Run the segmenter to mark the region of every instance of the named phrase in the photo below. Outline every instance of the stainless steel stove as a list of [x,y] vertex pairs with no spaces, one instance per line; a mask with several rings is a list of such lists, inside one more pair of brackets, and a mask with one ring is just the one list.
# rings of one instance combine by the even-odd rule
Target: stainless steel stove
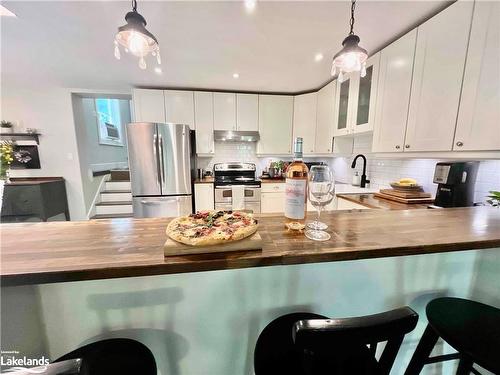
[[233,163],[220,163],[214,165],[215,208],[217,210],[230,210],[234,209],[233,200],[233,186],[242,186],[244,192],[243,195],[244,210],[259,213],[261,212],[261,181],[255,178],[256,170],[256,166],[252,163],[247,163],[235,162]]

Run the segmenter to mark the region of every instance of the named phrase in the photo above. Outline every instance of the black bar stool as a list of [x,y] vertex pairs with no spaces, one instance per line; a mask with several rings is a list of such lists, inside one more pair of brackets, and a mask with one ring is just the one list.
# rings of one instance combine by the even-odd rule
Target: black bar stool
[[[347,375],[388,375],[391,369],[405,334],[411,331],[415,328],[419,316],[409,306],[384,313],[361,317],[338,319],[330,319],[324,316],[311,313],[293,313],[282,316],[274,320],[265,327],[258,338],[254,355],[254,369],[256,375],[274,375],[278,374],[297,375],[314,375],[318,374]],[[388,341],[378,362],[375,355],[378,342]]]
[[82,360],[79,374],[84,375],[135,375],[139,374],[144,375],[157,375],[156,363],[153,354],[146,346],[139,342],[131,339],[118,338],[99,341],[86,345],[66,354],[53,362],[57,362],[79,358]]
[[[440,362],[456,359],[460,360],[456,375],[475,374],[481,374],[472,367],[474,363],[496,374],[500,374],[500,309],[473,301],[457,298],[446,297],[433,300],[426,306],[426,313],[428,320],[428,324],[404,375],[419,375],[425,364]],[[440,337],[455,349],[457,353],[432,357],[430,355],[439,337]]]

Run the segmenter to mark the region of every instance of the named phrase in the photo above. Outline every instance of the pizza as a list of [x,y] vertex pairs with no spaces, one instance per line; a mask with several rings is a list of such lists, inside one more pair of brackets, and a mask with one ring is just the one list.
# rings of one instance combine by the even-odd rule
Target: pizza
[[251,214],[237,211],[201,211],[187,216],[183,216],[172,220],[168,225],[166,231],[167,235],[172,239],[183,244],[194,246],[208,246],[226,243],[243,239],[253,234],[257,231],[258,223]]

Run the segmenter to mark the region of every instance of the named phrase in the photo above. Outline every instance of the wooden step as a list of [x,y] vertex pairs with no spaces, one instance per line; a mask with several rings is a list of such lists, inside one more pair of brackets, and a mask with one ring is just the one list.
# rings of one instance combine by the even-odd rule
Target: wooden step
[[129,191],[123,190],[104,190],[106,191],[102,191],[101,194],[107,194],[124,193],[131,193],[130,189]]
[[103,219],[122,218],[132,218],[133,216],[133,214],[127,213],[125,214],[97,214],[90,218],[92,220],[99,219]]
[[129,170],[111,170],[110,173],[111,177],[111,181],[130,181],[130,174]]

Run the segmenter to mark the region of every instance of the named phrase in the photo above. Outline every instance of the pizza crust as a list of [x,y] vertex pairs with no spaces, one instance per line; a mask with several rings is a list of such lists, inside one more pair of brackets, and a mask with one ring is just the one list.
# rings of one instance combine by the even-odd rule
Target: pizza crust
[[258,228],[257,220],[255,220],[251,214],[241,212],[223,211],[204,211],[192,215],[180,217],[172,220],[168,225],[166,231],[167,235],[173,240],[191,246],[211,246],[241,240],[254,234]]

